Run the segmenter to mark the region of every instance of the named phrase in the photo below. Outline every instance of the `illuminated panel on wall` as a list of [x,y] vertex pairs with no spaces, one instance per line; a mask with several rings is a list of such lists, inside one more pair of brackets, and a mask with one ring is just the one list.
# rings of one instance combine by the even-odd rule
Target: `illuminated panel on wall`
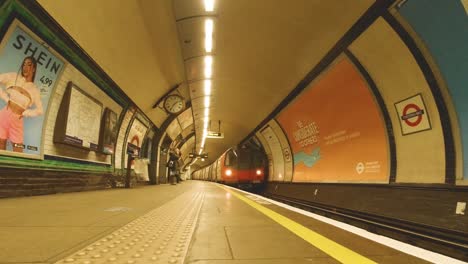
[[277,119],[283,128],[289,139],[294,156],[294,172],[293,181],[326,182],[388,182],[389,172],[389,159],[387,138],[383,119],[372,95],[365,81],[349,60],[343,58],[315,81],[294,101],[285,110],[281,112]]
[[400,10],[401,15],[405,18],[416,32],[423,40],[436,62],[447,85],[455,106],[461,131],[462,139],[464,162],[464,179],[468,181],[468,104],[465,103],[468,99],[468,91],[467,87],[468,79],[468,33],[467,35],[468,24],[467,13],[462,1],[413,0],[405,3]]

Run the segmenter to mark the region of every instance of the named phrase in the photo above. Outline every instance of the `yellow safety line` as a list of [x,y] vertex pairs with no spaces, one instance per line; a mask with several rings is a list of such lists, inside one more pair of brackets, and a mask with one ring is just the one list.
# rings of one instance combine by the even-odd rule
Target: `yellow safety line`
[[225,187],[219,186],[224,189],[249,205],[261,212],[306,241],[308,242],[328,255],[343,263],[361,264],[370,263],[377,263],[331,240],[311,230],[304,226],[253,201]]

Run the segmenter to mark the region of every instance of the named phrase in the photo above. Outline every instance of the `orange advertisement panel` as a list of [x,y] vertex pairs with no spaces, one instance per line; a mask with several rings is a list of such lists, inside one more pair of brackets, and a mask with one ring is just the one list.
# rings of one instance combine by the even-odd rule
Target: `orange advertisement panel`
[[366,82],[351,62],[347,59],[342,59],[316,80],[284,110],[280,113],[277,119],[283,128],[289,139],[294,156],[294,172],[293,181],[300,182],[388,182],[389,168],[388,162],[389,158],[387,139],[384,122],[377,104]]

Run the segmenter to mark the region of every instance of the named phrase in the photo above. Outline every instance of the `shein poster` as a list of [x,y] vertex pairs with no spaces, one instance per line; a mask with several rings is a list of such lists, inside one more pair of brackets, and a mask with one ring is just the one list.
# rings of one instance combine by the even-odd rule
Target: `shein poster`
[[44,122],[50,99],[57,81],[64,67],[64,62],[51,52],[48,47],[44,46],[43,41],[32,34],[16,20],[10,27],[1,42],[0,47],[0,155],[21,156],[31,158],[42,159],[42,143]]

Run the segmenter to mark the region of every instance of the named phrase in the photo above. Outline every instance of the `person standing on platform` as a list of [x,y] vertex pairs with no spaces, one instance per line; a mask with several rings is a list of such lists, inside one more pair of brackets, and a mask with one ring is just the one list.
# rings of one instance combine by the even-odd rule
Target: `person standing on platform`
[[180,183],[182,181],[181,176],[180,167],[181,169],[181,155],[182,157],[180,149],[176,148],[176,154],[178,157],[177,161],[177,165],[176,168],[177,166],[176,175],[177,183]]
[[169,152],[169,159],[168,163],[170,179],[171,184],[175,184],[178,182],[179,182],[178,172],[179,166],[178,161],[180,157],[179,153],[180,153],[178,149],[176,148],[171,148]]

